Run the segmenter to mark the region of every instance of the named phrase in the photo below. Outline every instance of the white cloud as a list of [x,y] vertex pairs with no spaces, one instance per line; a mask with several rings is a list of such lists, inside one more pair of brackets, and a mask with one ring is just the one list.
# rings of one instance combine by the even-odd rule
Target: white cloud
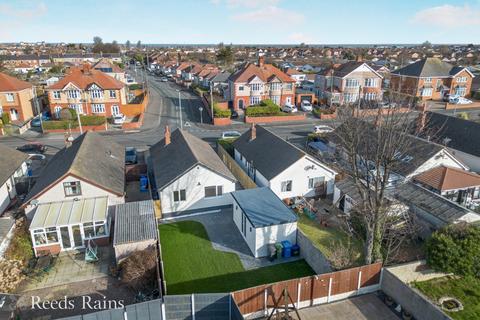
[[47,13],[47,7],[45,3],[41,2],[35,7],[21,8],[16,7],[6,4],[0,4],[0,15],[3,15],[23,19],[28,19],[38,17],[43,15]]
[[315,43],[315,42],[312,37],[301,32],[297,32],[289,35],[288,36],[288,40],[293,43],[299,44],[302,43],[311,44]]
[[257,8],[264,7],[275,6],[278,4],[279,0],[226,0],[227,4],[232,7],[238,7]]
[[438,6],[424,9],[416,13],[411,20],[412,23],[418,24],[449,28],[452,27],[480,26],[480,8],[467,5],[459,6],[450,5],[446,4],[447,5]]
[[236,14],[232,16],[232,20],[241,21],[247,23],[251,22],[268,24],[281,25],[286,27],[302,23],[304,22],[304,17],[302,14],[275,6],[266,6],[258,9],[243,13]]

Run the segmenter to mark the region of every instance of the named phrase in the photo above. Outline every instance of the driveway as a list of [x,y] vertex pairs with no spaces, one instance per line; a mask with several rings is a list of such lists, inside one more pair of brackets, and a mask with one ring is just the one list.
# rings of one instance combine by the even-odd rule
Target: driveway
[[266,258],[255,258],[252,254],[250,250],[235,224],[233,220],[233,209],[230,207],[203,214],[194,214],[178,217],[169,221],[181,221],[190,220],[202,223],[207,232],[214,249],[227,252],[232,252],[238,255],[245,270],[253,269],[299,260],[299,257],[294,257],[286,259],[275,259],[272,263]]

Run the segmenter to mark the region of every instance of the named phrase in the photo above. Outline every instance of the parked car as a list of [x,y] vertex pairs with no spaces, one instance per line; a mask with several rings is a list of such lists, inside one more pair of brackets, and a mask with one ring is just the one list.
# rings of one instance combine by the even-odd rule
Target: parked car
[[122,114],[117,114],[119,115],[114,115],[113,118],[113,124],[123,124],[125,122],[126,118],[126,116]]
[[226,131],[222,133],[222,137],[220,138],[224,139],[233,138],[237,138],[241,136],[241,133],[237,131]]
[[39,117],[35,117],[37,118],[32,119],[30,123],[31,127],[41,127],[41,121]]
[[287,105],[289,104],[282,106],[282,110],[283,112],[292,113],[298,112],[298,111],[297,107],[293,105]]
[[314,128],[313,132],[316,134],[327,133],[332,132],[334,129],[329,126],[325,125],[315,125]]
[[237,119],[239,115],[238,116],[238,112],[232,109],[231,112],[231,119]]
[[313,107],[309,100],[303,100],[301,103],[301,110],[307,112],[311,112],[313,109]]
[[449,103],[454,104],[460,104],[462,105],[467,104],[471,104],[472,102],[472,101],[466,98],[458,96],[454,97],[450,97],[449,99]]
[[42,154],[46,152],[48,148],[44,145],[39,143],[29,143],[31,144],[26,144],[22,146],[15,148],[19,151],[30,154]]
[[125,163],[128,164],[136,164],[137,162],[137,152],[136,148],[132,147],[126,147],[125,150]]
[[164,82],[168,82],[168,79],[165,77],[163,77],[159,79],[161,80],[159,81]]

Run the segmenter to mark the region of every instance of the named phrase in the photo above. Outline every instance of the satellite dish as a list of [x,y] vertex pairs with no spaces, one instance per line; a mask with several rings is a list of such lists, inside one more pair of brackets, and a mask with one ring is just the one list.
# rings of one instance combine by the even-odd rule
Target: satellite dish
[[190,123],[188,122],[189,121],[185,122],[184,126],[187,127],[191,127]]

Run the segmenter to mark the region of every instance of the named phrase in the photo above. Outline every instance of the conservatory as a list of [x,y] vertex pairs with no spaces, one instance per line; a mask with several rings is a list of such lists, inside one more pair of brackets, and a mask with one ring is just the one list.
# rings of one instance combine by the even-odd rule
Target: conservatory
[[67,201],[39,204],[36,209],[34,216],[29,228],[32,240],[34,252],[36,256],[48,254],[57,254],[61,251],[76,249],[85,249],[89,240],[98,245],[106,245],[109,241],[109,231],[110,223],[108,213],[108,197],[98,197],[96,198],[77,199]]

